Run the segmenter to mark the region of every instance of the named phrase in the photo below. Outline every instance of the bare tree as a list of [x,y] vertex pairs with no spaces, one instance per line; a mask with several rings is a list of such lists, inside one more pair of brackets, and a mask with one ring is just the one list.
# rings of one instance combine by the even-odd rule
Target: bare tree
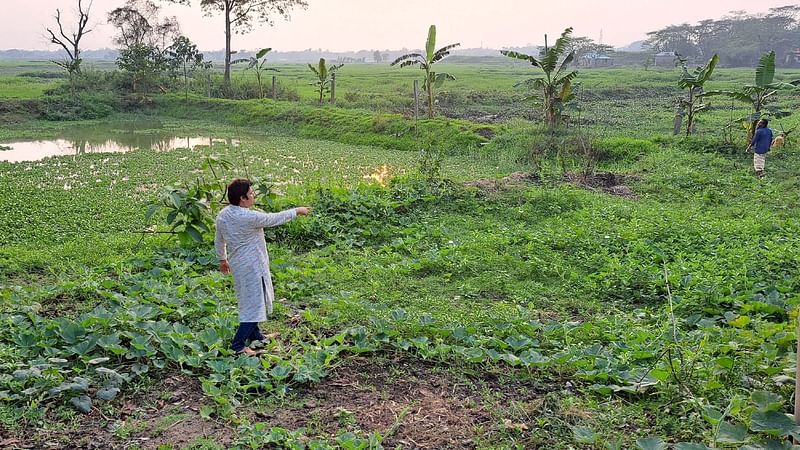
[[[208,13],[223,12],[225,20],[225,32],[226,44],[225,49],[224,82],[226,86],[230,86],[231,48],[231,38],[234,31],[238,33],[246,33],[252,29],[254,20],[273,25],[272,16],[276,14],[288,20],[290,10],[295,7],[307,7],[307,0],[200,0],[199,2],[203,10]],[[189,5],[193,0],[166,0],[171,2]]]
[[80,40],[87,34],[93,30],[87,28],[92,1],[90,0],[88,5],[84,11],[82,0],[78,0],[78,19],[77,30],[72,32],[70,37],[65,31],[61,19],[61,12],[57,8],[55,17],[58,27],[59,37],[49,28],[45,29],[50,35],[50,42],[61,46],[68,55],[63,61],[52,61],[57,65],[64,68],[69,74],[80,73],[80,65],[82,61],[80,57]]

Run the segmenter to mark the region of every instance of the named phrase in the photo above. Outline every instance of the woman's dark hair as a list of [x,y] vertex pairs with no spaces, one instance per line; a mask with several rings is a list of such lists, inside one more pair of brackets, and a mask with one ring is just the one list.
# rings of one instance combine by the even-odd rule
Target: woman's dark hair
[[228,185],[227,190],[227,194],[230,204],[238,206],[242,197],[246,197],[249,190],[252,184],[249,180],[245,179],[235,179]]

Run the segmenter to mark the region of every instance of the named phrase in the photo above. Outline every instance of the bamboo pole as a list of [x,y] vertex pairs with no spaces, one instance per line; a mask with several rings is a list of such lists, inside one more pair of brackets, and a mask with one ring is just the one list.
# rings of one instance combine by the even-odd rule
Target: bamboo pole
[[331,74],[331,89],[330,102],[331,104],[335,104],[336,100],[336,74],[335,72]]
[[414,108],[414,115],[415,121],[418,120],[419,112],[419,80],[414,80],[413,83]]
[[273,75],[272,78],[272,98],[273,100],[277,100],[277,76]]
[[798,376],[798,367],[800,367],[800,312],[796,319],[797,323],[796,338],[797,339],[796,346],[796,358],[795,381],[795,386],[794,417],[795,423],[800,424],[800,376]]

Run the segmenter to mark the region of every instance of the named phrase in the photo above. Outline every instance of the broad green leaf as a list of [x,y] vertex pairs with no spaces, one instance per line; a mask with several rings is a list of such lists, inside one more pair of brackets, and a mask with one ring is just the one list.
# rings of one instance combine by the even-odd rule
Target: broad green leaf
[[674,446],[674,450],[712,450],[704,444],[698,443],[688,443],[682,442],[684,443],[678,443]]
[[192,225],[187,225],[185,229],[186,232],[194,241],[199,242],[203,242],[203,237],[199,230],[195,227]]
[[93,338],[89,339],[86,339],[80,342],[75,345],[69,347],[69,350],[73,352],[74,354],[82,356],[87,355],[96,347],[97,338]]
[[115,384],[125,382],[126,380],[125,376],[116,371],[116,370],[104,367],[98,367],[95,371],[99,374],[105,377]]
[[749,316],[740,316],[734,320],[728,321],[728,324],[734,327],[739,328],[743,328],[750,324],[751,320]]
[[271,48],[266,48],[259,50],[257,54],[256,53],[256,58],[259,59],[263,58],[266,54],[272,50]]
[[86,331],[83,327],[76,323],[67,319],[61,319],[59,322],[59,335],[63,338],[66,343],[71,344],[75,344],[86,335]]
[[94,365],[100,364],[106,362],[110,360],[110,358],[106,357],[99,357],[97,358],[92,359],[88,361],[87,360],[87,364]]
[[70,403],[74,408],[80,412],[85,413],[90,413],[92,406],[92,401],[90,397],[86,395],[82,395],[82,396],[71,398]]
[[135,363],[131,368],[131,370],[134,374],[139,375],[146,373],[149,371],[149,367],[145,364]]
[[584,444],[594,444],[597,439],[597,435],[593,430],[588,427],[584,426],[576,426],[572,428],[574,438],[576,442]]
[[214,413],[214,407],[209,405],[204,405],[200,407],[199,413],[202,418],[206,419],[210,419],[212,414]]
[[768,440],[768,441],[756,444],[751,444],[743,446],[738,450],[800,450],[800,446],[793,446],[790,442],[786,441]]
[[707,406],[703,408],[703,415],[702,413],[703,418],[713,426],[718,425],[722,420],[724,416],[722,412],[715,408],[711,406]]
[[767,434],[774,436],[785,436],[798,430],[798,427],[790,417],[783,413],[778,411],[769,411],[765,412],[760,410],[752,412],[751,419],[750,430]]
[[215,329],[211,328],[206,328],[199,336],[200,340],[210,349],[220,343],[221,339]]
[[27,348],[31,348],[37,345],[38,341],[37,336],[33,334],[29,333],[22,333],[14,335],[14,342],[20,347]]
[[22,381],[32,377],[37,377],[41,376],[41,371],[36,368],[31,368],[29,369],[23,369],[15,370],[12,374],[14,379]]
[[277,365],[270,371],[270,375],[274,378],[280,381],[286,379],[291,372],[291,366],[287,363],[282,363]]
[[434,56],[436,41],[436,29],[435,25],[430,25],[426,42],[426,59],[429,61],[433,60]]
[[407,312],[405,310],[399,309],[391,312],[391,316],[392,320],[396,321],[400,321],[405,320],[408,316]]
[[424,327],[432,325],[436,322],[435,321],[430,314],[423,314],[420,318],[420,325]]
[[102,400],[108,401],[112,401],[117,395],[120,391],[120,389],[115,387],[105,387],[105,388],[98,390],[96,394],[96,397]]
[[528,337],[524,336],[510,336],[505,339],[505,342],[511,346],[515,351],[519,351],[528,347],[533,343]]
[[775,51],[771,51],[761,56],[759,63],[756,69],[755,80],[755,85],[759,87],[765,87],[773,83],[775,72]]
[[666,445],[663,440],[657,437],[650,437],[644,438],[637,439],[636,444],[637,448],[641,450],[666,450]]
[[766,391],[755,391],[751,393],[751,399],[753,403],[755,403],[759,410],[764,412],[771,411],[776,411],[780,409],[783,404],[783,399],[777,394]]
[[717,443],[730,444],[737,444],[745,442],[747,439],[747,428],[742,425],[734,425],[727,422],[720,423],[716,439]]

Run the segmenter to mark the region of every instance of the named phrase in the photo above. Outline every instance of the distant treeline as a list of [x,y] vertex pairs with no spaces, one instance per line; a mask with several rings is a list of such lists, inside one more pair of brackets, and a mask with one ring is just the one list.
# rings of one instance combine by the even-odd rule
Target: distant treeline
[[[389,63],[399,56],[408,53],[410,49],[386,50],[364,50],[345,52],[333,52],[321,49],[307,49],[302,51],[275,51],[270,53],[270,61],[278,63],[307,63],[316,62],[321,58],[334,62],[361,63]],[[63,58],[63,51],[28,50],[12,49],[10,50],[0,50],[0,59],[15,60],[58,60]],[[84,60],[115,61],[119,55],[119,51],[115,49],[100,49],[96,50],[85,50],[80,54]],[[492,57],[503,58],[497,49],[481,48],[473,48],[454,51],[453,55],[467,58],[480,57]],[[224,51],[203,51],[204,59],[216,62],[224,61]],[[255,52],[247,51],[240,51],[235,54],[235,58],[246,58],[254,56]],[[517,51],[533,51],[537,47],[522,47],[513,49]],[[412,51],[422,51],[418,49]]]
[[733,67],[755,66],[762,55],[772,50],[776,51],[776,62],[779,67],[800,67],[800,9],[800,5],[790,5],[771,9],[766,13],[749,15],[742,11],[734,11],[718,20],[703,20],[694,25],[688,24],[674,25],[648,33],[649,38],[646,43],[653,52],[675,52],[683,56],[700,60],[709,59],[715,52],[720,58],[720,64]]

